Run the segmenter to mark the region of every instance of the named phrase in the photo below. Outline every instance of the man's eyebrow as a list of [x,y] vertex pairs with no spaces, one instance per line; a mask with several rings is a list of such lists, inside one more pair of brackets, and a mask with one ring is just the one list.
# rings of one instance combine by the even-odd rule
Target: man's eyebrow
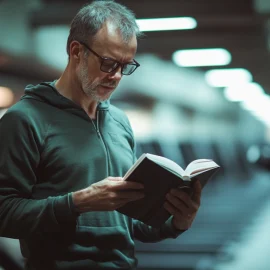
[[111,57],[102,56],[103,58],[117,62],[123,64],[128,64],[135,63],[134,60],[135,59],[132,59],[128,61],[123,62],[119,61],[118,60]]

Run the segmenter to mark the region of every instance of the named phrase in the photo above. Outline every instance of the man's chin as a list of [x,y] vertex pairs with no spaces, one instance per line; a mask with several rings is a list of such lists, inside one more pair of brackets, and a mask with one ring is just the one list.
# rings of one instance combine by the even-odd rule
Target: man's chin
[[106,92],[102,91],[98,91],[98,89],[94,90],[96,91],[90,90],[92,91],[87,90],[89,91],[84,91],[87,95],[88,97],[97,102],[103,102],[109,99],[110,99],[110,98],[113,93],[113,91],[108,91]]
[[107,95],[109,96],[92,96],[93,99],[97,102],[102,102],[107,101],[110,97],[112,95]]
[[113,91],[112,91],[110,92],[109,92],[105,94],[95,95],[97,101],[98,100],[99,102],[103,102],[106,101],[111,98],[111,97],[113,93]]
[[101,98],[97,101],[100,102],[104,102],[108,100],[110,98]]

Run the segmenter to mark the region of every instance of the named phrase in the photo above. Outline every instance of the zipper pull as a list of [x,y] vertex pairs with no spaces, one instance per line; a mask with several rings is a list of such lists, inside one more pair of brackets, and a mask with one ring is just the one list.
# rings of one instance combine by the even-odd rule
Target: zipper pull
[[99,110],[97,110],[97,115],[96,128],[97,133],[99,138],[101,137],[101,134],[99,130]]
[[95,131],[96,131],[99,138],[101,137],[101,134],[99,130],[97,122],[96,124],[95,124],[93,119],[90,118],[91,121],[94,127]]

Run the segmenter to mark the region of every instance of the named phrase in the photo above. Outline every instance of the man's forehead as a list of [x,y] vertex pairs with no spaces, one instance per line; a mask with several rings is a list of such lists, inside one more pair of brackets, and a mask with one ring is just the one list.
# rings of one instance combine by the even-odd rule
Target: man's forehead
[[137,41],[135,33],[133,35],[129,41],[127,42],[124,41],[123,38],[121,31],[113,21],[109,20],[105,22],[102,27],[97,33],[95,36],[94,41],[101,42],[103,42],[115,44],[127,43],[132,42],[137,44]]

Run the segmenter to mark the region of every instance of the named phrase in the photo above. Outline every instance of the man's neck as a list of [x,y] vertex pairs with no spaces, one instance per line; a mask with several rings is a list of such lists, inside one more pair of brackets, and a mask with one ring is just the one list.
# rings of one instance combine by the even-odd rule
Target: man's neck
[[85,110],[85,111],[92,120],[96,117],[97,102],[88,97],[80,88],[81,87],[76,84],[76,79],[69,79],[72,77],[68,76],[67,71],[64,71],[64,72],[60,78],[56,81],[55,86],[58,92],[65,97],[71,100]]

